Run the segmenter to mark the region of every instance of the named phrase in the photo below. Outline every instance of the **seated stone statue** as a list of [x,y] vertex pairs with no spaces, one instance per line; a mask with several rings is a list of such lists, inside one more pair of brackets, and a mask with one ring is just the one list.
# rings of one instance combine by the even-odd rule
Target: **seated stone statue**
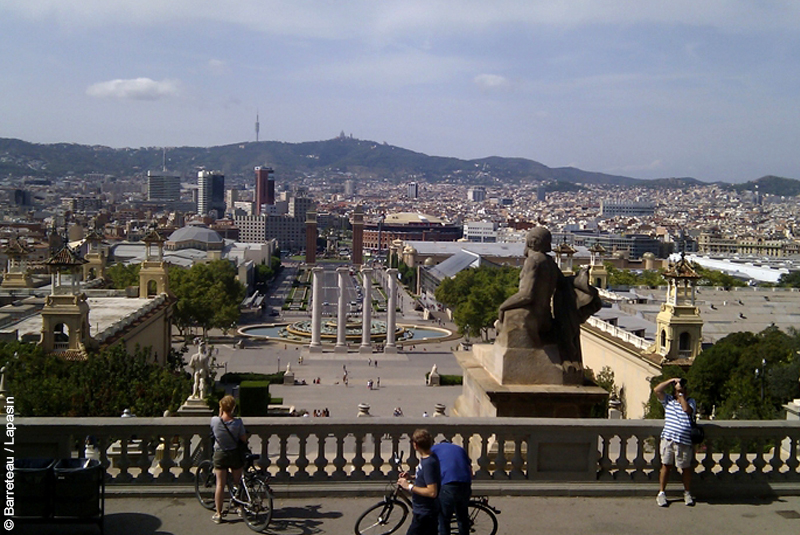
[[588,270],[583,268],[577,276],[565,276],[552,257],[547,254],[551,249],[551,234],[545,227],[534,227],[526,237],[525,261],[520,274],[519,290],[500,305],[498,312],[499,318],[495,325],[498,333],[496,344],[500,348],[523,349],[544,349],[549,346],[558,348],[556,357],[552,350],[546,351],[550,360],[561,365],[568,378],[565,382],[578,384],[582,379],[582,361],[580,345],[580,324],[602,307],[597,289],[589,284]]

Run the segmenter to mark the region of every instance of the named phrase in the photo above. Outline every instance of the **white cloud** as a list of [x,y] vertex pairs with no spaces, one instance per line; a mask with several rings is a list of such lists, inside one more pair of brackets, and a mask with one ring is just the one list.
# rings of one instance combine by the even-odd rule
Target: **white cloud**
[[212,74],[216,76],[220,76],[224,74],[228,71],[227,65],[224,61],[212,58],[208,61],[207,66],[208,71]]
[[113,98],[123,100],[157,100],[163,98],[177,96],[179,92],[178,82],[173,80],[156,81],[149,78],[137,78],[135,79],[118,79],[94,84],[88,87],[86,91],[87,95],[98,98]]
[[487,91],[506,88],[511,84],[508,79],[502,76],[494,74],[480,74],[473,79],[474,83],[483,91]]

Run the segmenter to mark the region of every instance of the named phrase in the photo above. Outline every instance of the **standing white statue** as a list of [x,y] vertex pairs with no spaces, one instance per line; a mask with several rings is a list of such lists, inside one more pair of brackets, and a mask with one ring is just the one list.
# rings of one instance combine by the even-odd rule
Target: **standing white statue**
[[193,372],[193,377],[194,381],[192,394],[189,399],[201,399],[205,396],[207,385],[207,380],[209,376],[210,353],[207,349],[207,345],[205,341],[201,341],[197,352],[190,358],[189,365]]

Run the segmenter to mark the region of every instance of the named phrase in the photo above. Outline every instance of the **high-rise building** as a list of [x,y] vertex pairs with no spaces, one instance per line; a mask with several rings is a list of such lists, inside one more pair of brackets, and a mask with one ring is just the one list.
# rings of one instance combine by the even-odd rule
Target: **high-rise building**
[[355,195],[355,183],[354,181],[349,179],[345,181],[344,186],[344,192],[346,196],[351,196]]
[[224,179],[224,175],[218,172],[202,171],[198,171],[198,193],[197,212],[201,215],[209,215],[212,211],[216,211],[217,217],[222,217],[226,209]]
[[412,182],[408,184],[407,190],[407,194],[408,198],[413,199],[414,199],[418,198],[419,192],[418,184],[416,182]]
[[256,189],[255,198],[255,215],[261,215],[263,205],[273,205],[275,202],[275,191],[274,172],[272,168],[266,167],[255,167],[255,174]]
[[148,187],[147,191],[148,195],[148,201],[154,201],[171,202],[180,201],[180,175],[164,171],[158,172],[148,171]]
[[486,197],[486,189],[482,186],[476,186],[468,189],[468,199],[473,202],[481,202],[485,201]]

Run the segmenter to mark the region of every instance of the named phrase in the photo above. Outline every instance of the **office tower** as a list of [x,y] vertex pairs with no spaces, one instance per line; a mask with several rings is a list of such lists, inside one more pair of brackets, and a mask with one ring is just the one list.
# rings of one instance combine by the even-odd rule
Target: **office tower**
[[255,215],[261,215],[263,205],[273,205],[275,202],[275,191],[274,172],[272,168],[266,167],[255,167],[255,174],[256,189],[255,200]]
[[344,192],[346,196],[351,196],[355,195],[355,184],[353,180],[346,180],[344,184]]
[[536,190],[537,194],[537,200],[542,202],[546,201],[546,186],[542,185],[538,185]]
[[147,191],[148,197],[148,201],[154,201],[171,202],[180,201],[180,175],[164,171],[158,172],[148,171],[147,177],[148,179],[148,187]]
[[476,186],[468,189],[468,199],[473,202],[481,202],[485,201],[486,197],[486,189],[482,186]]
[[198,171],[198,190],[197,212],[201,215],[209,215],[212,211],[216,211],[217,217],[223,217],[226,207],[225,198],[224,175],[218,172],[202,171]]
[[408,198],[413,199],[419,198],[418,197],[419,192],[418,185],[416,182],[412,182],[408,184],[407,190],[407,194]]

